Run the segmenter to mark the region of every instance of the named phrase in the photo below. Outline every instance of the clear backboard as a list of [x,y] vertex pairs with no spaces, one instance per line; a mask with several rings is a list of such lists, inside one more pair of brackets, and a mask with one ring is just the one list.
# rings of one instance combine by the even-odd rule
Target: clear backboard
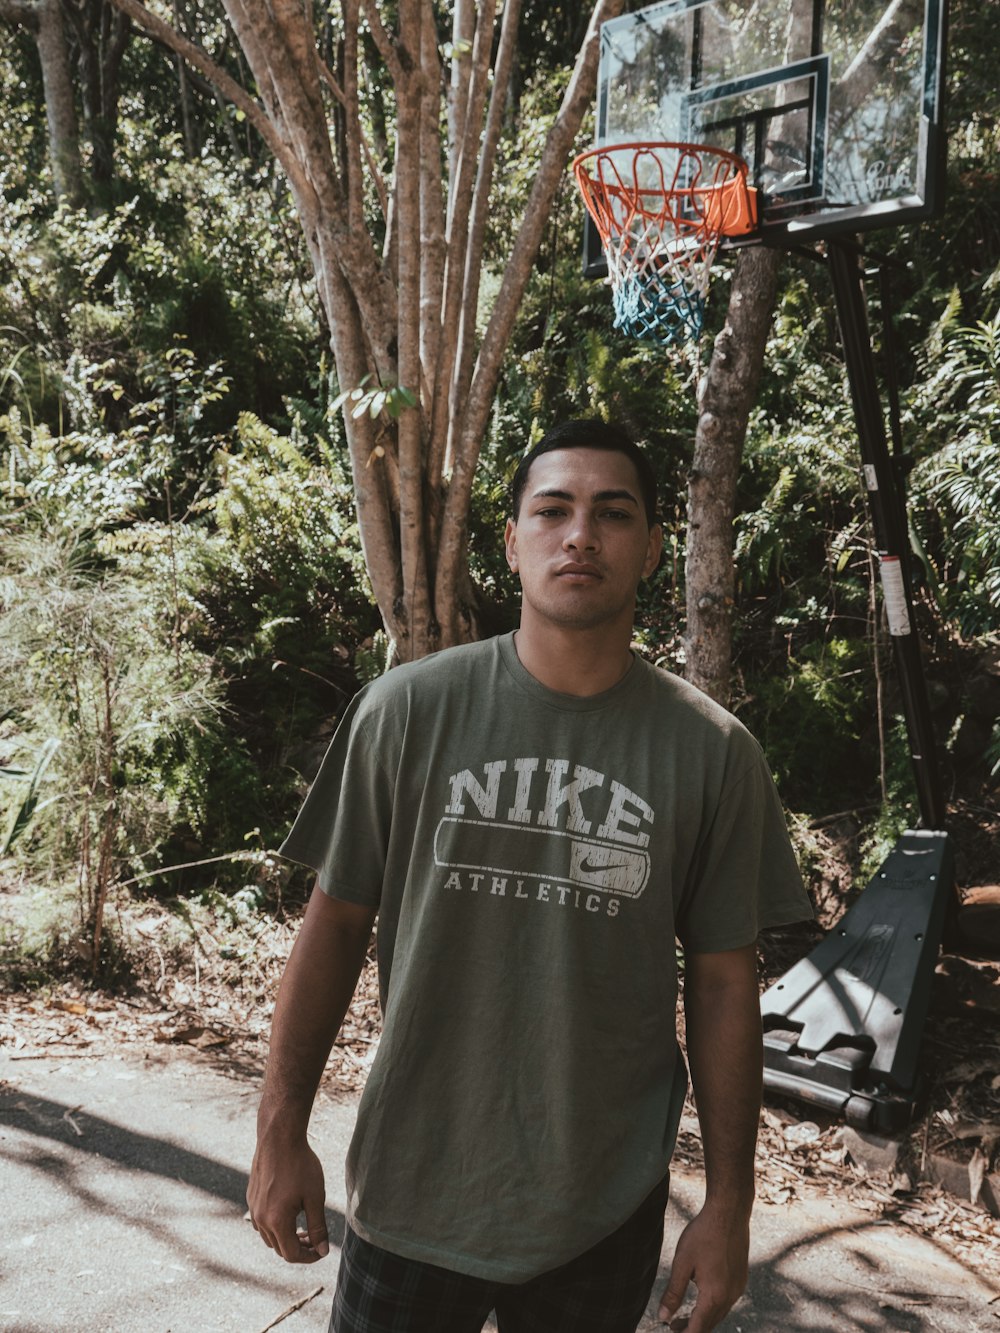
[[[706,144],[735,152],[748,162],[750,182],[757,188],[760,234],[794,243],[834,233],[895,225],[932,215],[939,205],[944,161],[942,110],[945,0],[665,0],[602,25],[596,145],[658,141]],[[600,259],[593,236],[588,259]]]

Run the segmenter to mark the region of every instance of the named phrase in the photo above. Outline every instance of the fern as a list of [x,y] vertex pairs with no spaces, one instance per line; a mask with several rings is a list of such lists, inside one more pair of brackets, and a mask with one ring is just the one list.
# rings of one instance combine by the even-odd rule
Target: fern
[[948,591],[939,595],[939,603],[956,618],[965,634],[983,633],[1000,626],[1000,308],[993,318],[969,327],[958,325],[952,299],[923,350],[932,374],[915,401],[918,417],[928,422],[922,443],[928,451],[914,473],[915,520],[925,567],[932,567]]

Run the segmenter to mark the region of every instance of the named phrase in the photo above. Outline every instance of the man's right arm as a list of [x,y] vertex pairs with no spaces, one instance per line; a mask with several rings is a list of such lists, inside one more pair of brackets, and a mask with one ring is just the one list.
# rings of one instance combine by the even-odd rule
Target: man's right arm
[[[257,1144],[247,1194],[251,1218],[262,1240],[289,1262],[312,1262],[329,1252],[324,1215],[325,1192],[322,1166],[307,1142],[307,1126],[319,1081],[353,995],[365,956],[377,911],[331,898],[316,885],[284,973],[274,1011],[269,1055],[257,1125]],[[296,1233],[296,1217],[305,1212],[306,1234]]]

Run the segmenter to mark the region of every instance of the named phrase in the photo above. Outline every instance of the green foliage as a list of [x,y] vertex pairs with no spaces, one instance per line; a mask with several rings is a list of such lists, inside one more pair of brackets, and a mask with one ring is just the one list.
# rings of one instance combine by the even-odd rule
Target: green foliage
[[[739,485],[739,510],[735,525],[738,612],[735,629],[736,664],[742,688],[736,701],[741,719],[758,735],[777,774],[784,799],[796,810],[812,815],[869,804],[879,790],[880,752],[873,636],[871,540],[861,480],[856,430],[829,308],[830,294],[819,295],[811,271],[792,273],[779,300],[769,344],[764,380],[749,427]],[[898,706],[893,695],[884,708]]]
[[860,847],[860,860],[856,881],[862,888],[877,871],[903,832],[916,826],[920,819],[905,723],[901,717],[894,717],[885,738],[884,785],[881,802],[876,817],[866,828]]
[[[113,366],[119,397],[107,393],[101,403],[110,424],[118,424],[129,404],[140,399],[154,373],[146,362],[163,362],[181,342],[199,365],[219,364],[234,393],[204,410],[208,433],[228,428],[243,409],[281,417],[283,396],[303,383],[315,346],[314,295],[305,280],[301,248],[282,205],[275,205],[266,178],[258,174],[250,189],[245,177],[208,158],[186,163],[175,142],[156,145],[163,159],[159,173],[147,161],[134,183],[134,194],[107,212],[62,210],[50,217],[36,189],[6,199],[6,225],[0,237],[0,365],[18,356],[17,372],[39,418],[60,434],[67,416],[74,425],[73,383],[82,366]],[[11,397],[0,384],[0,411]]]
[[[104,540],[103,549],[113,551],[123,570],[158,587],[180,636],[211,659],[216,677],[225,683],[228,721],[213,750],[211,772],[204,776],[206,805],[212,817],[182,834],[216,851],[241,845],[247,826],[258,826],[266,846],[275,846],[286,830],[301,793],[299,772],[313,770],[315,742],[355,689],[353,667],[363,644],[379,624],[364,570],[350,486],[337,453],[322,437],[279,434],[250,414],[242,415],[226,448],[216,454],[203,498],[196,502],[191,521],[182,524],[142,523]],[[180,842],[165,849],[176,860],[188,859]]]
[[352,491],[340,459],[321,437],[309,442],[298,431],[283,437],[248,413],[238,420],[232,447],[216,454],[214,492],[198,505],[218,534],[201,550],[218,584],[213,595],[226,600],[226,638],[230,643],[240,618],[253,635],[240,641],[269,654],[287,642],[290,627],[327,656],[338,641],[337,624],[371,618],[371,595],[360,551]]
[[142,868],[168,830],[183,818],[195,818],[198,794],[189,779],[203,743],[215,724],[221,701],[207,661],[187,645],[169,642],[159,626],[146,588],[102,564],[91,543],[45,529],[0,537],[0,672],[7,683],[7,707],[23,741],[58,736],[62,742],[52,755],[50,784],[59,798],[47,819],[34,821],[28,838],[16,850],[57,877],[74,860],[79,866],[81,922],[99,950],[107,891],[121,868]]
[[124,388],[115,378],[116,362],[88,363],[76,355],[69,360],[63,379],[63,394],[75,428],[54,435],[44,423],[26,425],[16,404],[0,417],[0,445],[7,445],[6,474],[0,486],[9,504],[27,503],[35,521],[71,531],[104,530],[130,524],[147,513],[169,512],[171,485],[176,499],[195,489],[205,476],[206,457],[217,439],[205,431],[205,415],[228,391],[228,381],[217,364],[199,369],[189,349],[177,345],[144,361],[135,386],[142,397],[129,401]]
[[23,779],[22,791],[15,794],[12,804],[12,811],[7,830],[0,842],[0,858],[7,855],[16,839],[22,835],[36,812],[44,808],[57,798],[52,797],[40,802],[39,791],[41,780],[60,744],[58,740],[50,738],[43,742],[32,769],[28,770],[6,766],[0,767],[0,777],[7,779]]
[[384,674],[390,667],[391,645],[387,635],[381,630],[377,630],[371,640],[357,648],[355,656],[355,671],[360,684],[367,684]]
[[819,813],[857,803],[859,774],[868,775],[862,793],[867,800],[878,779],[877,735],[872,724],[871,662],[864,640],[830,637],[825,640],[807,642],[778,669],[754,675],[747,683],[751,692],[739,714],[762,743],[786,803],[796,810]]
[[985,756],[991,777],[996,777],[1000,772],[1000,720],[994,726]]
[[918,440],[924,456],[914,474],[915,524],[921,536],[921,550],[940,609],[954,620],[966,637],[1000,629],[1000,311],[971,327],[958,323],[959,303],[953,296],[924,348],[926,378],[913,395],[913,414],[924,427]]
[[367,374],[358,386],[344,391],[333,402],[331,406],[335,411],[350,402],[350,415],[356,419],[368,414],[374,421],[384,410],[392,420],[397,420],[405,409],[417,407],[418,399],[412,390],[400,385],[378,385],[366,388],[371,377]]
[[[177,345],[142,360],[141,397],[129,402],[113,359],[100,365],[73,363],[66,381],[74,428],[61,434],[25,421],[16,403],[0,418],[0,632],[3,675],[17,680],[0,733],[0,763],[20,769],[48,736],[62,740],[28,824],[21,778],[3,785],[19,795],[4,803],[3,828],[17,827],[10,849],[36,874],[79,877],[81,923],[93,938],[114,882],[138,874],[153,888],[148,870],[242,847],[249,827],[269,846],[281,839],[301,796],[299,770],[312,771],[325,726],[354,690],[351,659],[378,623],[368,595],[353,505],[338,447],[315,428],[332,423],[332,406],[301,405],[315,427],[282,435],[245,412],[227,437],[208,432],[205,418],[229,387],[220,366],[200,367],[189,347]],[[205,873],[225,884],[241,872],[214,865]]]

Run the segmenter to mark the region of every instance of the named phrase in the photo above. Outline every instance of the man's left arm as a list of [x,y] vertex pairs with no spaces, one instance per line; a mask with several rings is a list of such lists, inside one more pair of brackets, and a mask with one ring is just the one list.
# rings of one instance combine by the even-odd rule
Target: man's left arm
[[660,1319],[671,1320],[680,1306],[690,1281],[698,1287],[697,1301],[687,1325],[688,1333],[710,1333],[744,1292],[748,1273],[749,1222],[754,1196],[754,1156],[762,1094],[762,1042],[755,944],[719,953],[686,953],[684,995],[688,1059],[704,1148],[706,1191],[704,1206],[683,1231],[676,1246],[670,1279],[660,1304]]

